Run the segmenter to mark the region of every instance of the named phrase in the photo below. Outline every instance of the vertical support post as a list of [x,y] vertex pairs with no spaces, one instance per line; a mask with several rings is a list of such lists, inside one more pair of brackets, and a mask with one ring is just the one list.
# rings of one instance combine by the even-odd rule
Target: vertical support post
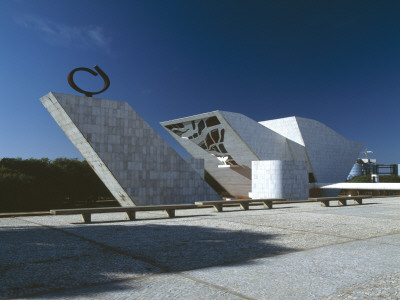
[[82,213],[82,221],[85,223],[91,223],[91,213]]
[[341,199],[339,200],[338,201],[340,206],[346,206],[347,204],[347,200],[345,199]]
[[214,207],[214,211],[218,212],[222,212],[223,208],[221,207],[223,207],[222,204],[214,204],[213,207]]
[[169,218],[174,218],[175,216],[175,209],[167,209],[165,210]]
[[124,219],[129,220],[133,221],[131,220],[136,220],[136,211],[127,211],[126,214],[126,218]]
[[249,208],[249,203],[247,202],[241,202],[240,205],[240,209],[243,210],[248,210]]
[[361,198],[357,199],[354,199],[355,203],[359,204],[357,205],[362,205],[362,203],[363,199]]
[[272,209],[272,200],[270,200],[262,202],[264,203],[264,208]]
[[326,201],[322,200],[321,202],[321,206],[328,207],[330,206],[330,201],[328,200],[324,200]]

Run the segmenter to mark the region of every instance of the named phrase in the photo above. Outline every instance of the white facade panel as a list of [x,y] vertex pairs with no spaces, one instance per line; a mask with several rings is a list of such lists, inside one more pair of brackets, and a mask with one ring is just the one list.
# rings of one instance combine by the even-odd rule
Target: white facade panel
[[364,145],[363,143],[351,141],[345,138],[323,124],[314,120],[296,117],[309,159],[317,182],[340,182],[345,181],[352,167]]
[[199,162],[193,162],[194,168],[181,157],[154,131],[152,127],[135,112],[129,104],[125,102],[80,96],[50,93],[40,99],[59,125],[122,206],[132,205],[188,203],[218,199],[218,196],[199,174]]
[[[259,123],[241,114],[222,111],[216,111],[208,113],[169,121],[161,123],[180,144],[195,158],[203,158],[205,162],[205,168],[232,196],[240,198],[246,197],[251,190],[252,182],[251,176],[252,172],[251,161],[275,160],[305,162],[307,173],[312,173],[317,182],[336,182],[345,180],[363,145],[362,143],[350,141],[321,123],[313,120],[296,117],[290,117],[276,120],[264,121]],[[224,144],[225,154],[211,149],[203,149],[199,146],[201,140],[206,138],[203,133],[203,137],[193,135],[199,120],[206,120],[213,117],[219,118],[218,131],[224,130],[225,136]],[[238,166],[229,168],[218,168],[218,155],[222,159],[224,155],[228,156],[228,163],[233,162]]]
[[251,195],[253,199],[284,198],[287,200],[307,200],[309,195],[309,189],[307,163],[303,161],[294,161],[273,160],[269,161],[254,161],[252,164],[252,190]]

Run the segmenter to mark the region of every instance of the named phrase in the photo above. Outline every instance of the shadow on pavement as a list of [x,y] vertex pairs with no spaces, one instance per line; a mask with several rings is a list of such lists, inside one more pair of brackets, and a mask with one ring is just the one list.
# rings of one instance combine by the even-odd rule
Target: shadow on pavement
[[243,264],[251,264],[255,258],[280,254],[296,250],[274,245],[274,240],[278,236],[264,233],[197,226],[188,226],[179,224],[163,225],[98,225],[91,225],[51,228],[39,226],[21,226],[0,228],[0,275],[0,298],[31,296],[36,295],[41,298],[51,297],[46,292],[65,290],[63,294],[80,295],[76,289],[109,283],[101,288],[111,290],[125,288],[119,283],[125,279],[149,274],[184,271],[232,263]]

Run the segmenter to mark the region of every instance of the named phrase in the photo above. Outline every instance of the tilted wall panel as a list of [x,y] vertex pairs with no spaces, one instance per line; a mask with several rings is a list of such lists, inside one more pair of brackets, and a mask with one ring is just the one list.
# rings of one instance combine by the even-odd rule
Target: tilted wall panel
[[55,93],[50,93],[40,99],[44,105],[62,129],[81,153],[122,206],[131,205],[189,203],[218,199],[217,195],[189,163],[179,156],[131,106],[126,102]]

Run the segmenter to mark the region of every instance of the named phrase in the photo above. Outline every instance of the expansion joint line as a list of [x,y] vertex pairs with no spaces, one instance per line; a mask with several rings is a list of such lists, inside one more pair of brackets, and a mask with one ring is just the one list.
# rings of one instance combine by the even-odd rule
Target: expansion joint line
[[[361,241],[366,241],[371,240],[377,238],[389,236],[397,234],[400,234],[400,230],[382,235],[375,236],[364,238],[357,238],[345,236],[329,234],[325,233],[308,231],[309,230],[302,230],[283,227],[266,226],[260,225],[255,225],[250,223],[230,221],[223,220],[223,222],[229,223],[229,222],[237,224],[244,224],[249,226],[260,227],[266,227],[286,230],[298,232],[309,233],[319,235],[331,236],[332,237],[349,239],[349,241],[338,242],[333,244],[323,245],[307,249],[302,250],[298,250],[285,252],[278,254],[262,256],[258,258],[265,258],[275,256],[279,256],[291,253],[298,252],[303,252],[317,249],[329,246],[336,245],[341,245],[354,242]],[[383,242],[378,243],[381,244],[393,246],[400,247],[400,245]]]
[[[157,275],[168,274],[173,274],[193,281],[205,285],[207,285],[222,291],[242,298],[248,300],[255,300],[255,299],[231,290],[219,285],[202,280],[190,275],[186,274],[185,271],[175,272],[171,271],[169,267],[160,264],[154,261],[142,256],[134,255],[128,252],[117,249],[110,246],[65,230],[55,227],[24,219],[16,218],[17,219],[29,223],[44,227],[53,230],[61,232],[67,235],[75,237],[87,242],[91,243],[107,251],[113,252],[133,259],[142,261],[155,267],[161,270],[161,272],[154,272],[154,274],[150,274],[141,276],[135,276],[134,279],[142,279]],[[56,289],[54,290],[36,293],[29,296],[35,296],[48,294],[54,292],[60,292],[68,289]],[[97,284],[88,284],[83,286],[75,287],[79,289],[104,285],[104,283]],[[125,278],[127,279],[112,280],[106,283],[126,282],[131,280],[134,278]]]

